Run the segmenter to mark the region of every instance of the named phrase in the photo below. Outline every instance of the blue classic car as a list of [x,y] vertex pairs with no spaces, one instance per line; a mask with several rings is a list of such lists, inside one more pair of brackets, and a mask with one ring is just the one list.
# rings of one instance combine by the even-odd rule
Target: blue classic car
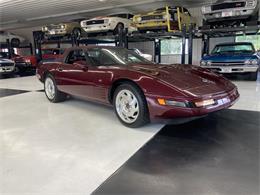
[[228,43],[220,44],[216,45],[211,54],[203,57],[201,61],[200,66],[204,68],[209,69],[212,71],[223,74],[232,73],[242,73],[250,80],[257,80],[257,76],[260,63],[260,59],[256,52],[254,47],[252,43],[246,42],[238,42],[236,43]]

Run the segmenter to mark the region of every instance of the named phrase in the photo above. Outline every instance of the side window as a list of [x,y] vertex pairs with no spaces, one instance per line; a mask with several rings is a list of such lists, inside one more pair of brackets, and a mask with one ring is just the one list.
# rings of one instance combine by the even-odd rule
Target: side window
[[66,58],[66,63],[71,64],[75,63],[76,62],[82,61],[86,61],[85,55],[83,50],[81,49],[77,50],[74,50],[69,53],[67,59]]
[[98,48],[92,48],[94,49],[90,49],[86,52],[86,56],[88,60],[92,65],[97,66],[107,66],[111,65],[116,64],[115,60],[107,53]]

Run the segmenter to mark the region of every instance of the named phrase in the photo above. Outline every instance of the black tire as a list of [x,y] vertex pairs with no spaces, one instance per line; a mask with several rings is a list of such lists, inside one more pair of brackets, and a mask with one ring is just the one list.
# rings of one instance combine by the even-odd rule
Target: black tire
[[119,35],[119,34],[123,33],[124,28],[124,24],[122,23],[118,23],[115,29],[114,28],[114,33],[115,35]]
[[11,46],[14,47],[19,47],[20,45],[20,40],[18,38],[15,38],[11,39]]
[[[49,74],[45,77],[44,84],[44,88],[45,94],[48,100],[53,103],[56,103],[65,101],[67,98],[67,94],[64,93],[58,90],[57,87],[56,82],[54,78],[51,74]],[[52,80],[54,85],[54,92],[55,90],[54,96],[53,98],[49,98],[46,92],[46,87],[45,83],[48,78]]]
[[79,28],[74,28],[72,31],[72,36],[74,36],[77,40],[80,39],[81,35],[81,29]]
[[[142,91],[138,87],[131,83],[124,83],[117,87],[114,93],[113,100],[114,110],[118,118],[122,124],[128,127],[133,128],[137,128],[143,126],[148,123],[150,122],[148,106],[147,105],[146,99]],[[127,123],[121,119],[117,111],[116,106],[116,98],[120,91],[125,90],[125,89],[131,91],[135,96],[138,102],[139,108],[139,114],[136,120],[132,123]]]
[[258,76],[258,71],[256,72],[248,73],[248,80],[252,81],[256,81]]

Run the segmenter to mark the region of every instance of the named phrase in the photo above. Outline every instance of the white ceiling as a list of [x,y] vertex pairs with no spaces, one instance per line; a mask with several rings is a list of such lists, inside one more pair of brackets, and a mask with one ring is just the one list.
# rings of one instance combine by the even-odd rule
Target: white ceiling
[[1,0],[0,9],[0,29],[2,30],[13,29],[36,26],[43,25],[48,23],[52,23],[65,21],[69,21],[101,15],[105,15],[111,13],[128,11],[133,13],[137,13],[150,10],[156,8],[166,5],[180,5],[188,7],[198,7],[206,3],[210,2],[215,0]]

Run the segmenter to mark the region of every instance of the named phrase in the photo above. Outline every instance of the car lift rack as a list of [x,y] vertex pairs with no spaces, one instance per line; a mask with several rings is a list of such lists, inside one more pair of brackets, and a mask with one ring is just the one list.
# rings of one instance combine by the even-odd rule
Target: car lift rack
[[[73,46],[93,44],[104,43],[115,43],[116,46],[128,48],[128,42],[137,42],[154,41],[154,60],[157,64],[161,62],[161,40],[176,38],[182,38],[182,43],[181,64],[185,64],[187,62],[192,65],[193,39],[202,39],[203,44],[202,49],[202,55],[209,53],[210,38],[221,37],[234,36],[253,35],[260,34],[260,25],[252,26],[247,26],[227,28],[207,29],[200,28],[195,30],[192,25],[187,27],[183,26],[182,31],[172,32],[160,32],[138,33],[134,33],[130,35],[127,33],[127,29],[123,31],[118,35],[97,36],[93,37],[83,37],[79,40],[72,34],[70,39],[62,37],[62,38],[55,40],[46,40],[44,37],[44,33],[40,31],[33,31],[35,53],[39,62],[41,59],[41,44],[57,44],[58,49],[61,43],[67,43]],[[186,60],[185,47],[186,49],[186,39],[188,39],[188,60]]]

